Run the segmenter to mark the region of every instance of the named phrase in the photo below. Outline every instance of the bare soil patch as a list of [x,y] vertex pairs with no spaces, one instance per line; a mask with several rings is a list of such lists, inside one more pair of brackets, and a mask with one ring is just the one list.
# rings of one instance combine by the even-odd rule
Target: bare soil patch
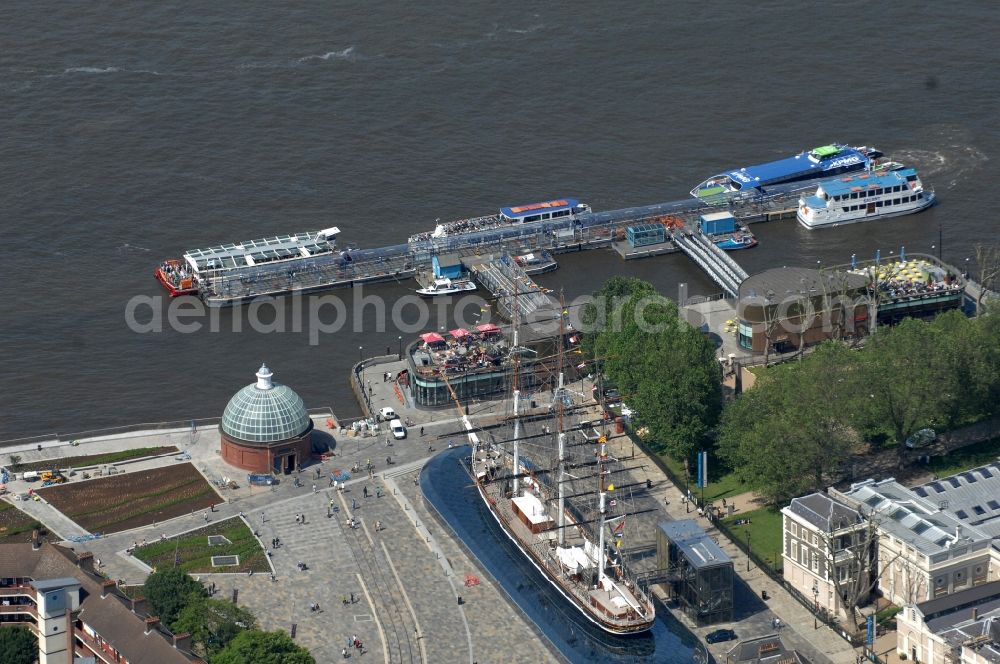
[[207,508],[224,501],[190,462],[161,468],[139,471],[98,479],[71,483],[39,489],[38,493],[57,509],[92,533],[111,533],[147,525]]

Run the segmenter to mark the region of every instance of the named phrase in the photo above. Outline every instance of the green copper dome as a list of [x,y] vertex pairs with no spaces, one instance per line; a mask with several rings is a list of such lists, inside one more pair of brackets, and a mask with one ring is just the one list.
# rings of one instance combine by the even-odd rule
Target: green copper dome
[[311,421],[303,401],[300,396],[287,386],[271,382],[272,372],[263,364],[257,374],[258,382],[245,387],[235,394],[225,408],[220,426],[222,431],[230,438],[253,443],[271,443],[298,437],[309,429]]

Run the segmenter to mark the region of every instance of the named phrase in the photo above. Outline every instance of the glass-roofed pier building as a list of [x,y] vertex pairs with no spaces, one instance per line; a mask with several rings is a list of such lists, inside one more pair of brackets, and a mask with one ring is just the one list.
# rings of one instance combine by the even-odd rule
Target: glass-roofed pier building
[[657,567],[666,577],[671,595],[677,599],[690,618],[700,625],[731,621],[733,614],[734,573],[732,560],[719,546],[693,519],[660,522],[657,529]]

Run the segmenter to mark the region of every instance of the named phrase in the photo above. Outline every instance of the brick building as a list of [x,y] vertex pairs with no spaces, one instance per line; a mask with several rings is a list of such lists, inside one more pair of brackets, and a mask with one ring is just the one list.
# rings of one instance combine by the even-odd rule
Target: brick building
[[220,425],[221,439],[221,455],[224,461],[235,467],[255,473],[289,473],[308,461],[312,452],[313,423],[301,397],[288,387],[272,381],[273,373],[263,364],[257,374],[257,382],[245,387],[235,394],[226,406]]

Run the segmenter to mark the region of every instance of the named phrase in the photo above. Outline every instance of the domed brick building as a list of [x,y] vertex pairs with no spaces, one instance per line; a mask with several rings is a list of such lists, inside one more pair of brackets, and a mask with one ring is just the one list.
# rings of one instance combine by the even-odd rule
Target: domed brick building
[[288,474],[309,461],[312,448],[313,423],[301,397],[289,387],[272,381],[273,373],[263,364],[257,374],[257,382],[243,388],[233,396],[225,408],[220,426],[222,459],[230,465],[254,473]]

